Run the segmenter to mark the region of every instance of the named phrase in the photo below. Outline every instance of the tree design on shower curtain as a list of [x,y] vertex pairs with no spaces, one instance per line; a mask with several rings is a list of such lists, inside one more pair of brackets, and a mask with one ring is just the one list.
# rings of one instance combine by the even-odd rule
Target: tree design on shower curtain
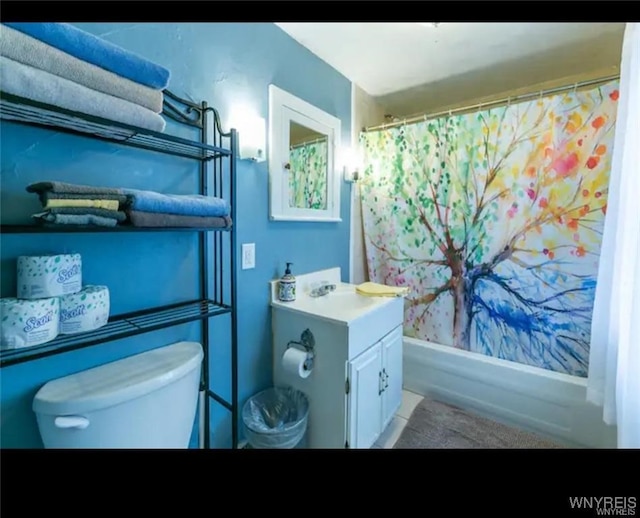
[[419,338],[497,357],[579,376],[587,375],[591,318],[611,162],[618,84],[614,82],[588,91],[572,92],[481,112],[443,118],[362,134],[365,170],[361,192],[369,276],[372,281],[411,288],[405,307],[405,334]]

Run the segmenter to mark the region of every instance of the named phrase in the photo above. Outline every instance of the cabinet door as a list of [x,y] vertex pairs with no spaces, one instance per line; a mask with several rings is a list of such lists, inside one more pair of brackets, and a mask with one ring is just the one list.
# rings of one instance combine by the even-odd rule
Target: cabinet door
[[382,413],[381,396],[382,384],[381,380],[382,360],[382,349],[380,341],[347,364],[350,387],[348,399],[348,442],[350,448],[370,448],[380,435],[382,428]]
[[382,417],[383,421],[382,428],[385,429],[399,408],[402,400],[403,375],[403,330],[401,325],[382,339],[382,379],[383,383],[382,404]]

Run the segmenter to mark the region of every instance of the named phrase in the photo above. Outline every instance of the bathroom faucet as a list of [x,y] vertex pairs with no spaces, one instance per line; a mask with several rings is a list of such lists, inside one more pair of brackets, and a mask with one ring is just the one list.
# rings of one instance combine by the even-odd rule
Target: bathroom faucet
[[312,297],[319,297],[324,296],[333,291],[336,289],[336,284],[331,284],[325,283],[320,286],[311,290],[310,295]]

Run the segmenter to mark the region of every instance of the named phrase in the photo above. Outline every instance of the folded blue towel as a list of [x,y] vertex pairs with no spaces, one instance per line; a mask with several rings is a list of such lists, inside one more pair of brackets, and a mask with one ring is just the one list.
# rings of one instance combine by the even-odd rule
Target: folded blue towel
[[151,191],[136,190],[124,188],[123,192],[130,197],[130,208],[137,211],[193,216],[223,217],[230,215],[230,206],[226,200],[218,198],[199,195],[175,195],[163,194]]
[[67,23],[4,22],[4,24],[54,47],[75,57],[138,83],[160,90],[167,87],[170,77],[170,72],[165,68],[142,57]]

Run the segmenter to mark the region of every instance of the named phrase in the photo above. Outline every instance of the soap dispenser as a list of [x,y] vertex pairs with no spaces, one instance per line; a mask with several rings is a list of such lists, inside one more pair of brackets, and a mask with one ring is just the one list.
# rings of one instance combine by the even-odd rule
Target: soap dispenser
[[279,300],[284,302],[288,302],[295,301],[296,295],[296,280],[291,272],[290,265],[293,264],[288,262],[286,268],[285,273],[279,282]]

